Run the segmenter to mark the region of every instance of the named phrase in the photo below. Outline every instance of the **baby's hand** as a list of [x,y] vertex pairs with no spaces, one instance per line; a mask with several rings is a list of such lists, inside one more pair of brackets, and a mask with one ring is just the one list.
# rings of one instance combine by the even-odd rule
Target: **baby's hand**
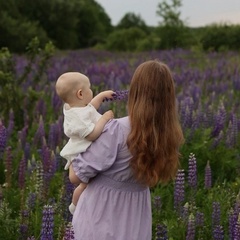
[[114,118],[114,114],[112,110],[110,110],[106,112],[103,114],[103,116],[107,121]]
[[104,100],[108,100],[106,99],[111,100],[112,100],[115,93],[115,92],[111,90],[106,90],[108,91],[103,91],[102,93],[104,96]]

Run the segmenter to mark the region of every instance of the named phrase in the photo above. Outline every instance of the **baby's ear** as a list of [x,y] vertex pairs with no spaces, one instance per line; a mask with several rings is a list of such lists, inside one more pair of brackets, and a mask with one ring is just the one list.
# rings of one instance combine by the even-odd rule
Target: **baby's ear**
[[82,89],[79,89],[76,94],[78,96],[76,97],[82,100],[83,98]]

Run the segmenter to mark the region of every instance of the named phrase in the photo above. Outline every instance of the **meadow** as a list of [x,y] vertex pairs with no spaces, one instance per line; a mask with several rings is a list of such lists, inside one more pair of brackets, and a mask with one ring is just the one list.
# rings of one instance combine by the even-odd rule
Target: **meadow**
[[[0,115],[0,239],[8,240],[61,239],[75,239],[71,224],[71,215],[68,208],[74,186],[69,182],[68,173],[64,170],[65,160],[60,157],[59,153],[67,140],[63,132],[62,103],[56,94],[54,88],[57,77],[65,71],[80,71],[89,77],[95,94],[104,89],[127,90],[132,75],[136,67],[145,60],[158,59],[169,65],[175,79],[179,115],[185,138],[185,143],[181,150],[181,164],[175,180],[166,185],[161,184],[151,189],[153,214],[153,239],[191,240],[198,239],[207,240],[240,239],[240,201],[239,188],[240,184],[239,171],[240,154],[239,150],[240,112],[240,57],[239,52],[211,52],[205,53],[181,49],[135,53],[116,53],[93,50],[69,51],[52,55],[42,54],[38,51],[27,55],[12,55],[5,49],[0,56],[0,98],[1,102]],[[126,115],[126,98],[105,102],[99,112],[112,108],[116,118]]]

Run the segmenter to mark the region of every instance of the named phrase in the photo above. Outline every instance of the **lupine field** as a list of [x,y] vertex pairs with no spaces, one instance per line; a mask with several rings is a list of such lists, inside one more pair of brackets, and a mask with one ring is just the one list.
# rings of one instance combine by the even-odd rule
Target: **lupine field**
[[0,240],[74,239],[74,233],[71,224],[71,215],[68,210],[74,185],[69,182],[67,171],[63,170],[66,161],[58,155],[67,140],[63,132],[62,103],[55,93],[54,86],[59,75],[67,71],[80,71],[89,77],[95,94],[106,89],[113,89],[118,94],[115,100],[104,102],[100,110],[113,109],[116,118],[126,115],[126,103],[128,86],[135,68],[143,61],[156,58],[168,64],[172,71],[175,80],[179,115],[185,137],[185,143],[181,150],[181,165],[175,180],[166,185],[160,185],[152,189],[153,227],[153,239],[221,240],[225,239],[234,240],[240,239],[240,196],[239,192],[240,180],[239,174],[240,170],[239,132],[240,128],[240,56],[238,52],[204,53],[178,49],[176,50],[135,53],[115,53],[92,50],[72,51],[50,55],[37,52],[19,56],[12,55],[6,50],[0,53],[0,95],[1,99],[0,116]]

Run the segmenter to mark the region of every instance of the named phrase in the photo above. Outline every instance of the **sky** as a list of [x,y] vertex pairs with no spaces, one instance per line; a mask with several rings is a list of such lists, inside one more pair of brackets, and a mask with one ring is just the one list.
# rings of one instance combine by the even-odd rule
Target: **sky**
[[[182,7],[179,9],[181,13],[180,17],[188,26],[193,27],[199,27],[208,25],[214,23],[240,24],[240,0],[182,0]],[[102,6],[110,18],[112,25],[116,25],[122,18],[126,13],[131,12],[141,16],[141,17],[145,22],[148,26],[157,26],[162,19],[156,14],[158,3],[162,2],[162,0],[94,0]],[[167,0],[167,3],[171,3],[171,0]]]

